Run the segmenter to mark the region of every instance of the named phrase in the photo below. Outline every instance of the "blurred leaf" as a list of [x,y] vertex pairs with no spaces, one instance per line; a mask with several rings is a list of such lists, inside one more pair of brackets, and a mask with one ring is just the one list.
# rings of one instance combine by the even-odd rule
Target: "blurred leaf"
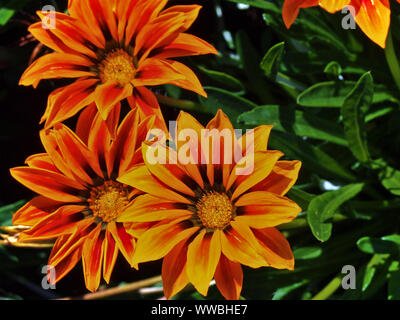
[[338,79],[342,72],[342,69],[339,63],[335,61],[331,61],[325,68],[324,71],[326,74],[331,75],[334,79]]
[[400,246],[400,235],[390,235],[392,236],[387,236],[379,238],[375,238],[367,236],[362,238],[357,241],[357,245],[361,251],[370,254],[395,254],[399,252]]
[[250,40],[249,36],[241,29],[236,35],[236,43],[237,51],[249,84],[248,90],[258,97],[264,103],[269,103],[273,100],[272,96],[269,91],[269,87],[268,83],[265,78],[264,74],[260,67],[261,58]]
[[0,226],[4,226],[11,225],[12,217],[12,216],[19,208],[23,206],[26,202],[25,200],[20,200],[18,202],[1,207],[0,208]]
[[373,80],[371,74],[368,72],[363,75],[357,83],[353,90],[349,94],[343,103],[342,112],[345,135],[349,143],[349,147],[353,154],[359,161],[364,163],[370,161],[370,157],[367,144],[367,135],[365,129],[365,115],[371,104],[374,90],[373,85]]
[[[302,106],[307,107],[328,107],[341,108],[346,98],[354,88],[357,83],[353,81],[331,81],[327,82],[321,82],[313,85],[302,92],[297,98],[297,103]],[[379,86],[375,86],[375,93],[373,97],[372,103],[378,103],[388,101],[397,102],[397,100],[385,87]]]
[[273,11],[276,13],[280,14],[281,13],[281,9],[276,6],[276,5],[269,1],[263,0],[228,0],[228,1],[241,4],[247,4],[251,6],[263,9],[265,9]]
[[388,283],[388,300],[400,300],[400,270],[398,270],[390,273],[390,277]]
[[[269,105],[267,106],[260,106],[248,112],[241,114],[238,118],[238,122],[242,122],[247,125],[258,126],[264,124],[273,125],[276,130],[287,132],[293,132],[298,136],[304,136],[316,139],[333,142],[347,147],[347,142],[344,138],[341,127],[334,123],[309,113],[297,110],[293,112],[290,111],[285,108],[274,105]],[[292,115],[294,112],[294,118]]]
[[5,26],[8,22],[14,15],[18,10],[22,9],[29,0],[2,0],[2,2],[0,5],[0,26]]
[[313,259],[319,257],[322,253],[322,249],[319,247],[301,247],[303,248],[298,248],[293,251],[293,254],[295,258],[295,260],[304,260]]
[[293,291],[303,286],[309,282],[308,280],[303,280],[303,281],[295,283],[291,285],[284,287],[280,288],[277,290],[275,292],[272,298],[272,300],[281,300],[291,293]]
[[228,116],[232,122],[236,122],[236,120],[241,113],[248,111],[256,107],[257,105],[250,101],[244,98],[238,96],[228,91],[222,89],[211,87],[205,87],[208,97],[206,98],[199,96],[199,100],[210,113],[215,114],[217,113],[218,109],[222,109]]
[[243,92],[244,91],[244,87],[240,80],[239,80],[232,76],[226,73],[218,71],[208,69],[202,66],[198,66],[199,69],[210,78],[219,83],[228,89],[239,92]]
[[348,181],[354,181],[354,175],[345,168],[337,161],[319,148],[296,136],[282,132],[276,132],[270,136],[270,145],[274,148],[283,151],[288,158],[301,160],[303,164],[313,170],[313,172],[321,174],[323,177]]
[[356,196],[363,189],[364,185],[363,183],[357,183],[355,184],[351,184],[343,187],[338,190],[326,192],[316,197],[311,201],[307,211],[307,218],[312,232],[317,239],[323,242],[328,240],[330,238],[332,231],[332,223],[326,221],[332,218],[336,211],[342,204]]
[[399,196],[400,196],[400,171],[393,168],[389,166],[386,166],[384,170],[381,172],[380,177],[382,185],[389,191],[393,194]]
[[263,58],[260,64],[261,69],[265,71],[267,76],[273,79],[275,79],[278,71],[280,60],[282,56],[284,49],[285,42],[281,42],[277,44],[270,48]]

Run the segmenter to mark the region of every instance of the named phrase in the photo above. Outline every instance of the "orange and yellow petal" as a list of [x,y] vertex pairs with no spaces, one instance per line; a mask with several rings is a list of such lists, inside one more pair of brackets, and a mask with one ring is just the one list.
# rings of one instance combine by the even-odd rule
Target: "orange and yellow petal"
[[225,257],[222,253],[214,275],[215,282],[217,287],[223,296],[228,300],[239,300],[242,288],[243,282],[243,273],[242,268],[240,263],[232,261]]
[[237,222],[251,227],[259,229],[270,227],[274,227],[291,221],[296,218],[298,214],[303,210],[294,202],[287,198],[265,191],[254,191],[242,195],[235,203],[238,215],[235,219]]
[[174,296],[180,291],[188,284],[189,280],[186,270],[187,258],[187,251],[188,249],[187,240],[184,240],[179,243],[164,257],[162,267],[162,277],[164,293],[167,299],[169,299]]
[[187,259],[187,273],[189,280],[200,293],[206,297],[208,290],[211,280],[212,280],[221,255],[221,235],[222,231],[216,230],[208,234],[204,228],[188,246]]

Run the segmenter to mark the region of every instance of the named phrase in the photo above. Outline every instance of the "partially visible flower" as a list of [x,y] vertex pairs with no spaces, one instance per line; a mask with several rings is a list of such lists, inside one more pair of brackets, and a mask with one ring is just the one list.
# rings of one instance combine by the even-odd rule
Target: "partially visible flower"
[[[210,282],[214,277],[217,286],[224,297],[228,299],[238,299],[242,288],[243,276],[241,264],[255,268],[266,266],[281,269],[294,269],[294,259],[289,243],[275,227],[293,220],[301,211],[300,207],[294,202],[284,196],[296,181],[301,164],[299,161],[278,161],[283,154],[279,151],[267,150],[267,142],[272,126],[261,126],[256,128],[253,133],[247,132],[240,140],[236,137],[231,123],[223,112],[219,111],[215,118],[210,121],[206,128],[185,112],[181,112],[178,118],[175,143],[176,151],[160,145],[144,143],[143,152],[145,166],[139,165],[126,174],[120,177],[118,181],[143,191],[145,195],[138,195],[122,220],[149,225],[145,232],[127,231],[138,237],[137,247],[134,255],[134,262],[138,263],[156,260],[163,258],[162,275],[165,295],[169,299],[181,290],[190,282],[203,295],[207,295]],[[157,149],[156,155],[167,154],[167,160],[164,164],[154,161],[149,155]],[[247,171],[247,175],[239,175],[238,171],[247,163],[254,163],[253,171]],[[221,137],[212,139],[212,135],[223,133]],[[191,136],[189,141],[182,138]],[[204,135],[206,140],[199,139]],[[204,133],[207,128],[209,133]]]
[[383,48],[385,48],[386,40],[390,25],[390,7],[389,0],[285,0],[283,7],[283,17],[286,27],[289,28],[295,20],[301,8],[313,7],[318,5],[330,13],[334,13],[348,6],[354,7],[355,13],[354,19],[363,32],[374,42]]
[[121,221],[130,202],[138,191],[116,180],[120,176],[124,175],[133,166],[143,162],[141,150],[141,144],[155,120],[155,116],[149,117],[140,123],[138,113],[132,110],[119,127],[115,127],[115,140],[111,140],[111,134],[105,123],[96,111],[96,107],[92,104],[80,116],[77,128],[78,135],[62,124],[56,124],[53,129],[45,129],[40,134],[46,153],[37,154],[29,157],[26,161],[27,166],[14,168],[10,170],[13,177],[21,183],[39,195],[22,207],[13,217],[13,224],[31,227],[19,234],[17,241],[21,244],[44,240],[56,239],[48,264],[56,268],[56,282],[62,278],[82,259],[86,287],[91,291],[97,290],[102,275],[108,284],[119,250],[131,265],[136,267],[132,260],[136,240],[125,230],[128,226]]
[[[50,24],[50,20],[39,11],[38,14],[42,21],[31,25],[29,30],[34,37],[55,51],[36,60],[21,77],[20,84],[37,86],[42,79],[61,78],[78,79],[71,84],[53,91],[49,98],[47,109],[42,119],[48,128],[71,117],[94,101],[103,119],[107,120],[112,109],[121,101],[130,96],[132,108],[138,107],[143,117],[154,114],[163,119],[157,100],[147,87],[170,83],[191,90],[202,95],[206,95],[196,75],[186,65],[169,59],[176,57],[217,53],[213,46],[195,36],[185,33],[196,19],[201,7],[197,5],[174,6],[163,10],[168,0],[69,0],[68,8],[69,15],[57,12],[55,16],[56,22],[55,29]],[[49,28],[43,28],[42,23],[46,24]]]

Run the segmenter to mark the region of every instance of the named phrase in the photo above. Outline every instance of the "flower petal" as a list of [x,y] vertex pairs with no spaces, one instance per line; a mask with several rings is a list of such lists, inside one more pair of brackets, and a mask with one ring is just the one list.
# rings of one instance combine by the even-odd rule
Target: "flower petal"
[[151,173],[147,167],[143,165],[144,166],[137,166],[135,167],[127,173],[117,179],[119,182],[124,183],[145,192],[155,196],[158,196],[162,199],[170,200],[178,203],[182,203],[191,204],[191,201],[185,197],[169,189],[167,185],[164,184],[155,178]]
[[97,86],[95,92],[95,101],[99,111],[105,121],[108,117],[111,111],[116,105],[118,103],[126,98],[131,95],[133,89],[131,85],[123,86],[125,87],[120,87],[117,82],[109,81]]
[[108,284],[110,281],[111,274],[114,268],[117,259],[118,253],[118,248],[114,239],[109,231],[110,230],[106,230],[104,244],[105,242],[104,249],[103,274],[103,278]]
[[187,261],[187,273],[189,280],[200,293],[206,297],[208,290],[211,280],[212,280],[221,255],[221,230],[216,230],[208,234],[204,228],[188,246]]
[[186,270],[187,252],[188,248],[187,244],[187,240],[184,240],[179,243],[164,257],[162,267],[162,278],[164,293],[167,299],[169,299],[174,296],[180,291],[187,285],[189,280],[187,274]]
[[170,83],[177,80],[186,78],[177,70],[168,63],[164,61],[152,58],[148,58],[140,64],[136,74],[136,79],[132,80],[132,84],[136,87],[145,86],[155,86]]
[[277,229],[273,228],[267,228],[265,229],[261,229],[253,230],[254,235],[258,240],[264,250],[263,255],[270,266],[279,269],[283,269],[294,270],[294,258],[289,244],[285,237]]
[[59,207],[64,204],[61,202],[55,201],[42,196],[37,196],[28,202],[15,213],[12,220],[13,225],[19,225],[32,226],[55,211]]
[[50,53],[39,58],[32,63],[25,71],[20,80],[20,85],[28,86],[32,84],[35,88],[40,80],[46,79],[65,78],[74,78],[92,76],[96,75],[90,71],[89,68],[93,63],[87,58],[78,55],[63,53]]
[[[260,151],[248,155],[242,158],[239,162],[233,169],[227,183],[227,191],[235,184],[235,188],[232,195],[232,200],[233,200],[267,177],[270,174],[279,158],[284,155],[279,151]],[[243,175],[239,175],[239,173],[246,173]],[[241,170],[242,172],[238,171]]]
[[207,42],[193,35],[185,33],[182,33],[177,36],[173,42],[166,46],[153,50],[152,55],[154,58],[163,59],[174,58],[179,57],[199,55],[210,54],[218,54],[217,50],[213,46]]
[[235,217],[235,221],[258,229],[272,227],[292,221],[302,210],[296,203],[287,198],[265,191],[257,191],[243,194],[235,203],[238,216]]
[[[383,48],[385,48],[387,35],[389,30],[390,24],[390,6],[388,0],[378,0],[373,2],[369,1],[362,1],[360,5],[355,7],[357,11],[355,19],[357,23],[365,34],[373,41]],[[353,0],[351,4],[355,4],[359,2]]]
[[316,6],[319,4],[319,0],[285,0],[282,11],[283,19],[286,26],[289,30],[290,27],[296,19],[299,13],[300,9],[300,8],[304,8]]
[[56,201],[65,202],[81,202],[81,198],[77,195],[83,188],[80,184],[62,175],[47,170],[24,167],[19,167],[10,169],[11,175],[18,181],[33,191],[39,194]]
[[302,163],[299,161],[278,161],[269,175],[263,180],[251,188],[252,190],[257,191],[266,191],[274,193],[282,196],[286,194],[296,182],[298,177],[299,171],[301,167]]
[[104,250],[104,233],[101,229],[101,224],[99,224],[86,238],[83,245],[82,256],[83,269],[85,281],[86,286],[89,291],[94,292],[98,289],[100,283],[101,275]]
[[131,267],[137,268],[135,262],[134,264],[133,259],[135,248],[135,241],[131,235],[127,233],[123,224],[117,222],[113,222],[108,224],[107,229],[112,235],[116,243],[118,248],[124,256],[126,260],[130,263]]
[[240,294],[242,289],[243,279],[243,273],[242,268],[240,263],[235,262],[231,261],[222,254],[215,272],[214,278],[217,286],[222,295],[228,300],[239,300]]
[[151,228],[147,231],[138,239],[137,246],[134,256],[134,262],[139,263],[157,260],[163,257],[167,254],[180,242],[187,239],[200,229],[197,227],[190,227],[183,221],[187,218],[177,219],[170,223],[157,225]]

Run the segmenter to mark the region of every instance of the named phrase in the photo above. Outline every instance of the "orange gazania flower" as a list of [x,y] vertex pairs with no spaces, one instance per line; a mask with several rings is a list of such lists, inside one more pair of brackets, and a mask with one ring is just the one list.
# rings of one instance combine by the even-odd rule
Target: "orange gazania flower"
[[[164,164],[155,162],[148,157],[154,146],[144,145],[142,150],[145,164],[134,168],[118,180],[146,193],[137,197],[123,219],[137,223],[148,224],[148,230],[139,234],[133,230],[129,231],[139,238],[134,256],[134,262],[139,263],[163,258],[162,275],[165,295],[169,299],[184,288],[189,281],[201,294],[207,295],[210,282],[214,277],[217,286],[224,297],[228,299],[239,299],[243,278],[241,264],[254,268],[268,266],[280,269],[294,269],[294,260],[289,243],[275,227],[293,220],[301,211],[298,205],[284,196],[296,181],[301,164],[299,161],[278,161],[283,154],[278,151],[267,150],[267,142],[272,126],[260,126],[254,130],[254,144],[243,143],[251,140],[251,133],[246,133],[240,140],[234,135],[232,124],[223,112],[219,111],[216,116],[205,128],[191,116],[181,111],[177,121],[177,138],[181,131],[184,135],[201,137],[203,129],[210,129],[210,136],[216,132],[225,132],[224,138],[216,139],[201,143],[200,139],[187,141],[174,140],[177,152],[158,146],[157,154],[168,154],[168,161]],[[252,159],[254,164],[254,170],[249,175],[238,175],[236,170]],[[234,145],[239,146],[238,156],[233,160],[229,150]],[[190,147],[191,153],[186,164],[176,160],[186,154]],[[210,160],[199,164],[202,156]],[[254,148],[254,153],[247,151]],[[221,160],[216,160],[221,153]]]
[[79,136],[62,124],[56,124],[53,129],[43,130],[40,137],[47,153],[33,155],[26,160],[27,166],[14,168],[10,170],[13,177],[28,188],[39,194],[16,213],[13,218],[13,224],[29,226],[28,230],[21,233],[18,242],[52,239],[57,239],[50,255],[48,264],[56,269],[56,282],[62,278],[82,259],[86,287],[92,292],[98,289],[101,273],[108,284],[119,250],[133,267],[137,267],[132,261],[136,241],[126,230],[126,225],[119,220],[123,215],[132,198],[138,192],[134,188],[117,182],[117,178],[125,173],[134,165],[143,162],[140,147],[155,119],[154,115],[139,123],[139,114],[132,110],[123,121],[115,134],[116,138],[112,141],[109,129],[96,111],[96,107],[92,105],[83,112],[79,120],[77,130]]
[[318,5],[330,13],[334,13],[342,9],[347,6],[352,6],[355,11],[355,21],[364,33],[373,41],[383,48],[385,48],[386,40],[390,25],[390,7],[389,0],[307,0],[285,0],[283,7],[283,17],[286,27],[289,28],[296,18],[301,8],[313,7]]
[[[95,102],[102,117],[106,120],[114,106],[124,99],[129,97],[131,108],[139,107],[143,117],[154,113],[162,120],[162,116],[156,97],[145,87],[166,84],[173,84],[205,96],[206,95],[196,75],[185,65],[169,59],[176,57],[217,53],[213,46],[198,38],[185,32],[193,23],[197,17],[201,7],[197,5],[174,6],[163,10],[169,0],[69,0],[68,8],[69,15],[57,12],[53,21],[38,11],[38,15],[43,21],[31,25],[29,30],[34,37],[54,51],[36,60],[21,77],[20,84],[37,86],[41,79],[60,78],[78,78],[75,82],[52,92],[49,97],[47,109],[42,119],[48,128],[74,115],[92,102]],[[43,28],[42,22],[49,28]]]

